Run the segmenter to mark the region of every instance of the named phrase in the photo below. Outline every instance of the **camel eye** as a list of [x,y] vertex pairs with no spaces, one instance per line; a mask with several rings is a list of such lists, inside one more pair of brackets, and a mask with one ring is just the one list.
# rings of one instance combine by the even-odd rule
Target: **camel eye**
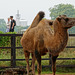
[[58,17],[57,19],[60,23],[61,21],[61,17]]
[[61,17],[61,15],[58,16]]
[[49,22],[49,25],[53,25],[53,22]]
[[67,18],[65,18],[65,20],[67,23],[69,19]]

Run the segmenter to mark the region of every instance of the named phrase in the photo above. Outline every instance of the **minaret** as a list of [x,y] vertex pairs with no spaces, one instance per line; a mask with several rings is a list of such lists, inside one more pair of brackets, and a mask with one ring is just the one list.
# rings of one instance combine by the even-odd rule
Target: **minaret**
[[19,26],[20,26],[20,16],[22,15],[19,14],[19,10],[17,10],[16,19],[16,25]]

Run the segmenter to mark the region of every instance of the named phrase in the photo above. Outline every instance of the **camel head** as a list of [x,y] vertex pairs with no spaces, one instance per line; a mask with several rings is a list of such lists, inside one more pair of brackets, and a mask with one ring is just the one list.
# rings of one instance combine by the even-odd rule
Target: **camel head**
[[75,18],[71,18],[66,16],[67,15],[60,15],[60,16],[56,18],[56,19],[61,26],[62,27],[66,29],[71,28],[73,26],[75,26]]

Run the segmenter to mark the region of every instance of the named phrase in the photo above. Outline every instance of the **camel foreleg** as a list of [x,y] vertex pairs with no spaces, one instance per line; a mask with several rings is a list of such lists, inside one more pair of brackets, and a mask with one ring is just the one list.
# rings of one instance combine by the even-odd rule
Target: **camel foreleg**
[[35,53],[32,53],[32,74],[35,75]]
[[40,53],[36,50],[35,51],[35,55],[37,62],[37,67],[38,75],[41,75],[41,57]]
[[27,75],[29,75],[29,68],[30,70],[29,65],[29,59],[30,53],[28,51],[24,51],[25,57],[25,59],[27,63]]
[[56,69],[56,60],[58,56],[59,55],[55,56],[52,56],[52,67],[53,75],[55,75]]

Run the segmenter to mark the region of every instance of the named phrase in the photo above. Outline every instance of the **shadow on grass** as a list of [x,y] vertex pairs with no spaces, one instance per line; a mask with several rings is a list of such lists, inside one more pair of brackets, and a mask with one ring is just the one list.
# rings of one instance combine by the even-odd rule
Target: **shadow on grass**
[[[56,70],[56,74],[75,74],[75,68],[63,68],[57,67]],[[52,70],[51,72],[50,68],[42,68],[42,74],[52,74]],[[37,74],[37,70],[36,68],[36,72]]]

